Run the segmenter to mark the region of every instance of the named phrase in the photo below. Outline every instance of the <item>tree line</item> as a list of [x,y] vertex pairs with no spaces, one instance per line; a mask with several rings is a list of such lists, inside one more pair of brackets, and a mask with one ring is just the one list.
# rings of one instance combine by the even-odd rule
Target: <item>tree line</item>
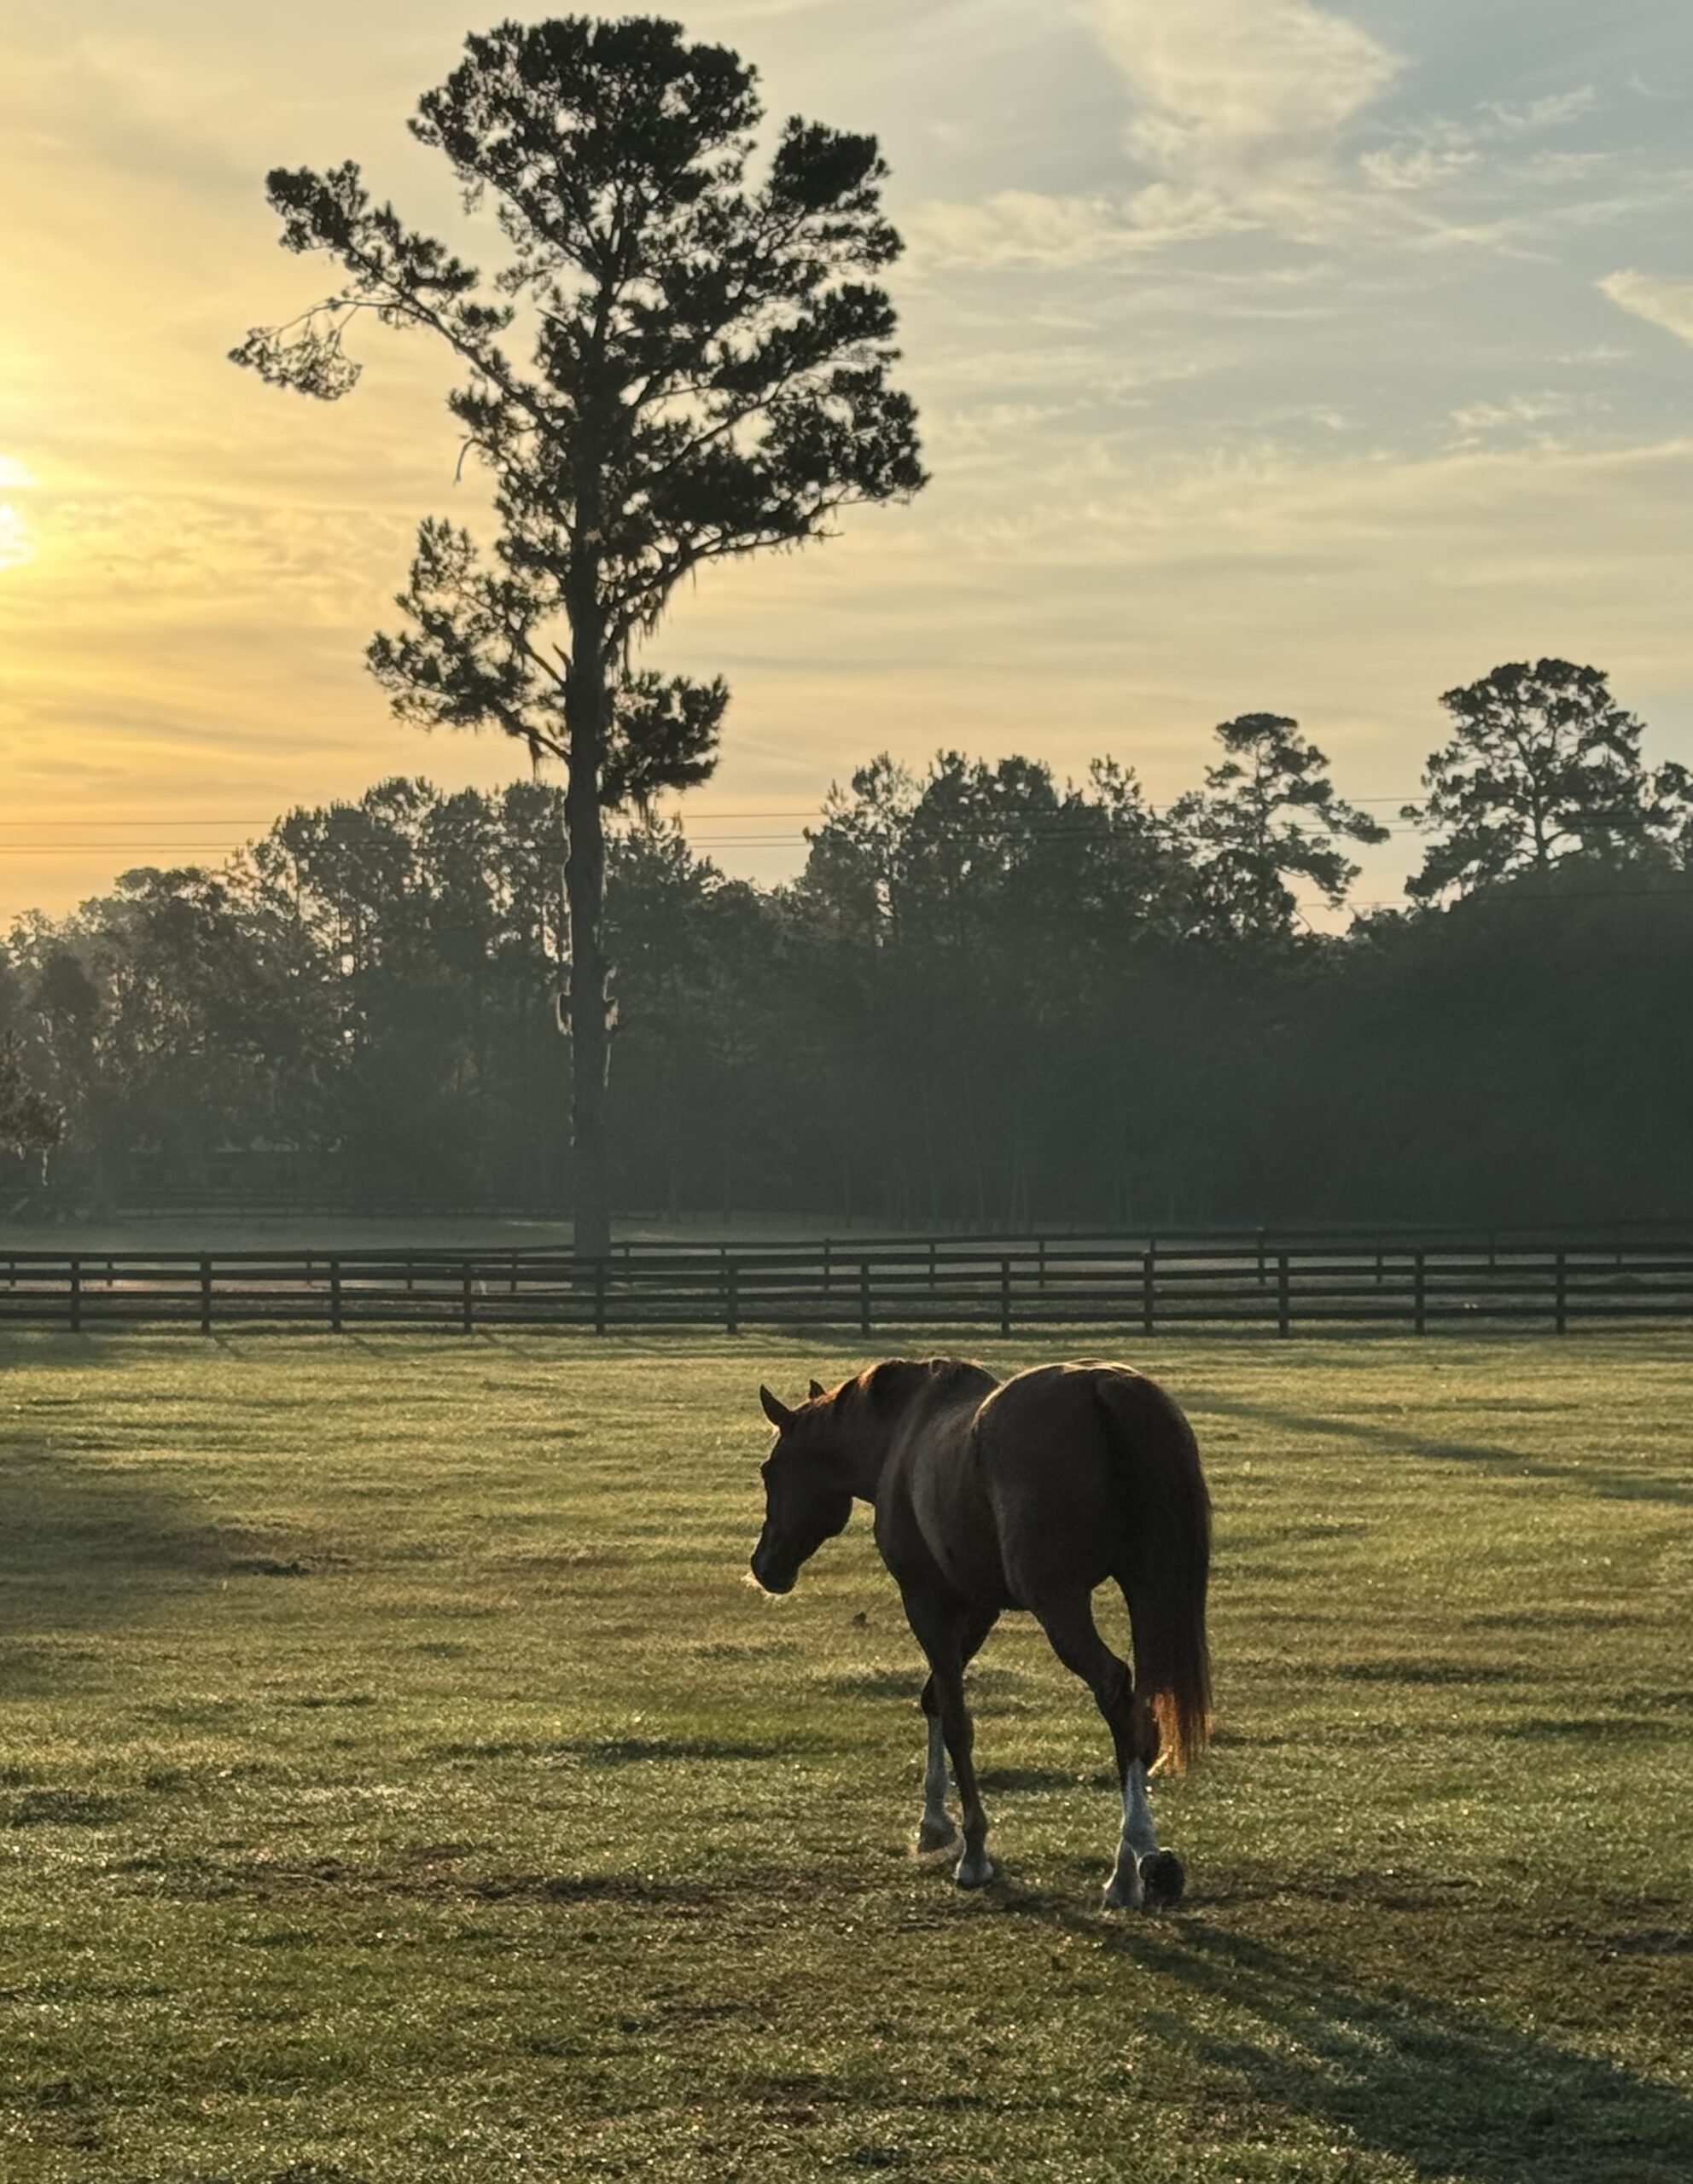
[[[1428,761],[1406,908],[1360,912],[1343,932],[1312,930],[1300,900],[1343,903],[1358,871],[1347,850],[1385,829],[1336,793],[1325,758],[1286,717],[1259,713],[1223,724],[1203,784],[1161,809],[1111,759],[1064,783],[1039,759],[940,754],[921,775],[879,757],[829,796],[794,880],[768,888],[724,875],[672,822],[634,815],[607,839],[606,932],[613,1050],[607,1150],[612,1199],[625,1211],[723,1218],[753,1212],[984,1227],[1266,1220],[1588,1220],[1684,1211],[1692,1182],[1693,800],[1678,768],[1644,763],[1640,728],[1596,671],[1550,660],[1510,665],[1445,699],[1453,735]],[[12,1079],[63,1127],[50,1189],[70,1206],[197,1193],[220,1165],[258,1197],[304,1172],[351,1205],[571,1208],[564,794],[542,781],[448,795],[402,779],[346,804],[292,812],[223,869],[142,868],[67,918],[23,920],[0,955],[0,1028]]]

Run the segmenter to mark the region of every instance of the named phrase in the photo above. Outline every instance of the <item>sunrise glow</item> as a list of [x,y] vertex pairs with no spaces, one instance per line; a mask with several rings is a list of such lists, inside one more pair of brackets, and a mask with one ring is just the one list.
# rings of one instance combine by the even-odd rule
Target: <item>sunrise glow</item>
[[[649,658],[670,671],[726,676],[733,694],[718,776],[684,801],[701,845],[759,878],[793,871],[822,796],[881,748],[916,766],[944,744],[988,757],[1034,748],[1062,774],[1110,752],[1167,799],[1198,778],[1216,722],[1257,707],[1296,715],[1357,799],[1404,801],[1440,731],[1439,691],[1503,659],[1551,651],[1603,664],[1665,758],[1693,759],[1693,635],[1685,610],[1685,510],[1693,495],[1693,263],[1688,257],[1684,26],[1673,9],[1550,0],[1520,35],[1400,0],[1218,0],[1176,12],[1138,0],[699,3],[687,26],[756,58],[770,109],[877,131],[892,169],[888,206],[908,244],[891,278],[933,485],[911,508],[855,514],[828,549],[707,573],[678,600]],[[230,847],[291,803],[350,794],[399,771],[489,785],[522,769],[503,739],[423,735],[393,721],[362,659],[402,579],[417,520],[476,508],[428,346],[367,328],[358,392],[331,407],[277,395],[225,361],[232,342],[320,293],[323,268],[280,252],[262,178],[271,165],[360,160],[374,190],[474,255],[495,249],[404,125],[476,23],[508,12],[439,0],[311,13],[311,37],[264,11],[90,1],[9,12],[0,40],[0,189],[31,214],[0,236],[6,352],[0,376],[0,645],[10,813],[55,843],[66,791],[54,762],[73,736],[82,798],[166,836],[177,814],[218,814]],[[32,854],[0,863],[0,916],[69,904],[110,881],[109,857]],[[1407,859],[1399,845],[1367,853],[1363,899],[1396,898]]]

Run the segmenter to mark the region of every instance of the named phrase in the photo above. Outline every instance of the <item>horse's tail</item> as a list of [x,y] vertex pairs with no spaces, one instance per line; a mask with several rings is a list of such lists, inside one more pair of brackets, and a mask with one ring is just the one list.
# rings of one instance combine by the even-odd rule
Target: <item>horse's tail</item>
[[1211,1680],[1205,1620],[1211,1533],[1210,1502],[1193,1431],[1175,1403],[1152,1380],[1120,1369],[1102,1373],[1094,1385],[1119,1446],[1131,1508],[1126,1559],[1120,1574],[1133,1630],[1135,1705],[1151,1716],[1162,1759],[1178,1773],[1203,1752],[1211,1728]]

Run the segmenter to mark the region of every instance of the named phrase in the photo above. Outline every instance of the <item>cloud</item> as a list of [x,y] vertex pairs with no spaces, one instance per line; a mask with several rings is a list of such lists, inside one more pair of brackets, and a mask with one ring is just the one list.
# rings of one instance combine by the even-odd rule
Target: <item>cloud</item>
[[1131,97],[1123,133],[1125,148],[1146,179],[1124,190],[1063,195],[1009,189],[974,203],[935,202],[919,207],[905,225],[917,264],[988,268],[1085,266],[1201,238],[1265,228],[1309,238],[1343,217],[1344,185],[1334,149],[1341,131],[1393,81],[1399,60],[1355,25],[1305,0],[1188,0],[1177,10],[1162,0],[1085,0],[1085,18]]
[[1161,0],[1091,0],[1089,15],[1097,38],[1136,102],[1126,133],[1130,150],[1168,185],[1270,225],[1309,220],[1324,183],[1333,177],[1333,147],[1346,126],[1383,93],[1400,70],[1399,59],[1357,24],[1303,0],[1187,0],[1178,9]]
[[1394,191],[1417,191],[1442,183],[1476,163],[1481,156],[1478,148],[1459,131],[1450,126],[1428,130],[1411,138],[1360,155],[1359,170],[1376,188]]
[[1580,406],[1571,397],[1550,391],[1537,394],[1513,396],[1502,402],[1479,402],[1453,410],[1449,419],[1454,430],[1454,445],[1461,450],[1479,446],[1486,438],[1501,431],[1527,431],[1570,415]]
[[1593,110],[1600,98],[1596,86],[1585,85],[1527,102],[1487,102],[1481,109],[1498,128],[1509,134],[1520,135],[1562,125]]
[[1693,281],[1663,279],[1630,270],[1609,275],[1597,283],[1602,292],[1621,310],[1669,332],[1693,345]]
[[1168,163],[1184,153],[1202,167],[1234,164],[1248,148],[1335,131],[1382,92],[1399,70],[1398,58],[1352,22],[1302,0],[1190,0],[1178,10],[1159,0],[1092,0],[1090,14],[1101,45],[1143,107],[1131,124],[1131,142]]
[[[1420,190],[1437,186],[1477,166],[1487,151],[1516,147],[1523,138],[1562,126],[1592,110],[1599,97],[1591,84],[1523,102],[1486,102],[1463,119],[1436,115],[1421,119],[1358,160],[1359,170],[1375,187],[1392,191]],[[1609,160],[1604,152],[1558,152],[1541,150],[1527,155],[1527,167],[1539,180],[1579,180]]]
[[1013,267],[1073,268],[1093,264],[1238,225],[1213,201],[1149,189],[1126,200],[1101,195],[1059,195],[1019,190],[1001,191],[977,202],[936,201],[919,207],[905,223],[905,235],[916,265],[1002,270]]

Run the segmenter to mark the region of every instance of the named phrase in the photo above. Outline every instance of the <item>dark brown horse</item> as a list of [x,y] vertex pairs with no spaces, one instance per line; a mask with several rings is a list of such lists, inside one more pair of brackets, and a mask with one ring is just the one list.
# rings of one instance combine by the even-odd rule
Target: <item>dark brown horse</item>
[[[992,1877],[963,1690],[964,1670],[1003,1611],[1026,1608],[1038,1619],[1059,1658],[1088,1684],[1113,1737],[1123,1798],[1122,1833],[1104,1899],[1111,1908],[1178,1901],[1184,1880],[1179,1859],[1159,1849],[1146,1794],[1146,1773],[1161,1751],[1178,1769],[1203,1748],[1210,1723],[1205,1606],[1209,1558],[1209,1503],[1192,1431],[1177,1406],[1154,1382],[1117,1365],[1082,1363],[1038,1368],[1000,1384],[982,1367],[958,1359],[887,1362],[790,1409],[764,1388],[760,1401],[779,1438],[764,1468],[767,1514],[751,1564],[756,1581],[771,1593],[789,1592],[807,1558],[846,1526],[855,1498],[874,1505],[876,1540],[931,1670],[921,1699],[928,1721],[928,1757],[919,1849],[949,1849],[957,1838],[945,1801],[948,1756],[963,1811],[963,1850],[955,1871],[960,1886],[980,1886]],[[1092,1618],[1091,1592],[1108,1579],[1120,1587],[1132,1619],[1134,1673],[1103,1644]]]

